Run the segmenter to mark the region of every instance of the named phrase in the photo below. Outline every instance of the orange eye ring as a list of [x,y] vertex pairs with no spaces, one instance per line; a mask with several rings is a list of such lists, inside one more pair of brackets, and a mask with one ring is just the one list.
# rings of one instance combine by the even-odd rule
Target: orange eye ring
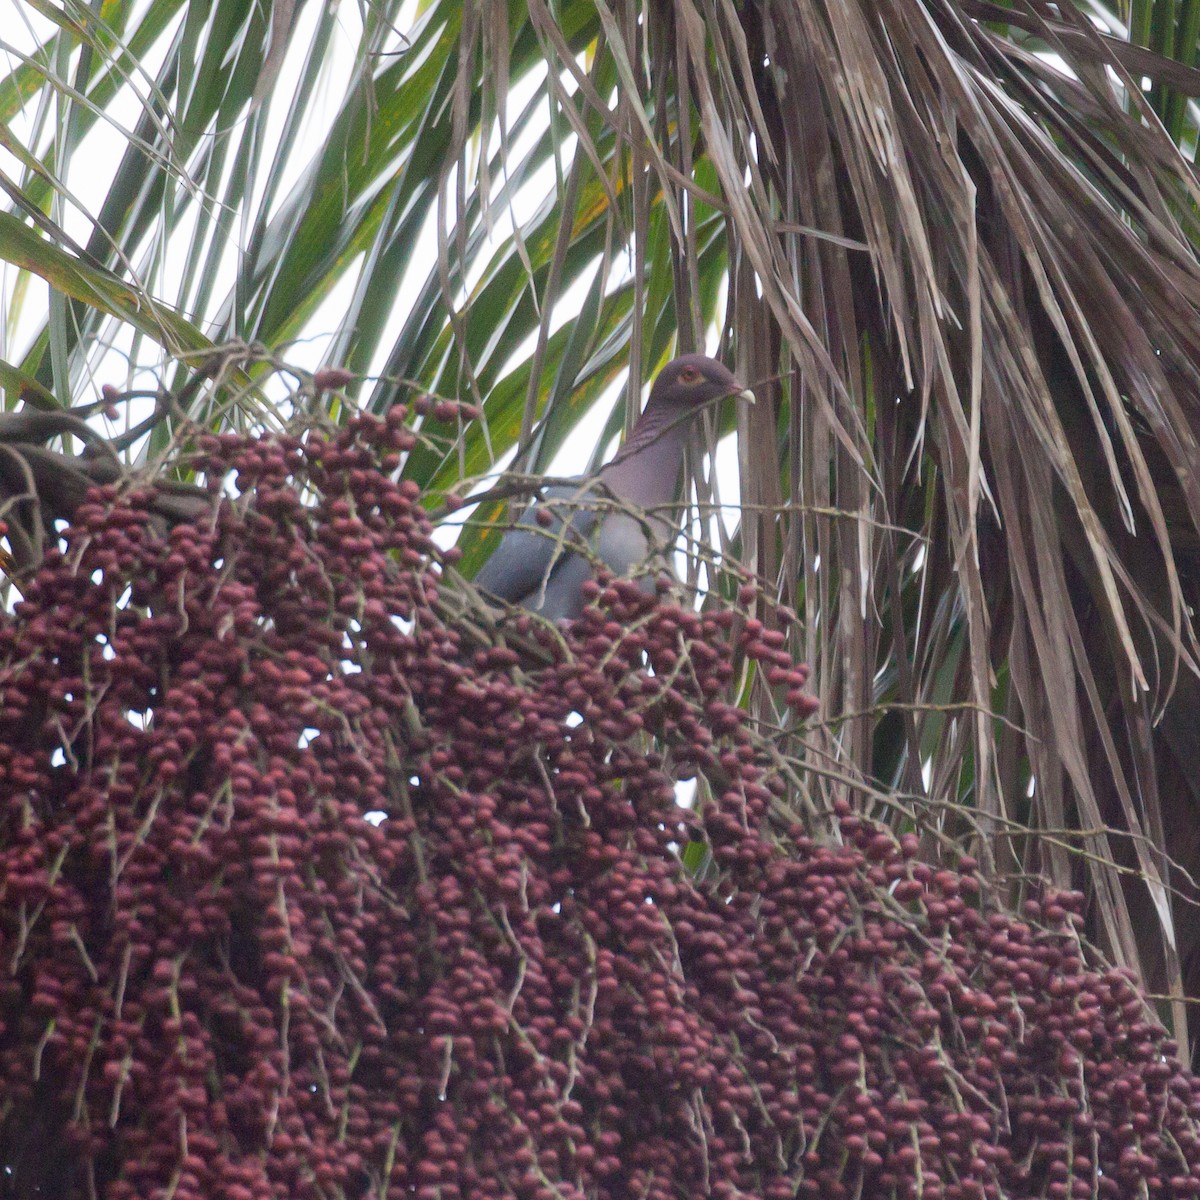
[[679,378],[680,382],[690,385],[694,385],[700,382],[703,377],[701,372],[694,366],[686,366],[680,371]]

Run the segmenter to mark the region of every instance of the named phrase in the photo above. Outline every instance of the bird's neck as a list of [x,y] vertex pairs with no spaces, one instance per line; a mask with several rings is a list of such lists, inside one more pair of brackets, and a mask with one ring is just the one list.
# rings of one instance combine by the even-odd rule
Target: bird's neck
[[600,476],[615,494],[644,509],[667,504],[676,499],[685,443],[693,412],[690,406],[665,404],[648,407],[615,457],[601,469]]

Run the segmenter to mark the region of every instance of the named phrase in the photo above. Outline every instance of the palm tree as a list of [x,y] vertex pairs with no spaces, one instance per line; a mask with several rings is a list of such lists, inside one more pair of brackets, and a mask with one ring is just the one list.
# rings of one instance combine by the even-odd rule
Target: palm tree
[[[514,453],[520,467],[544,471],[600,399],[626,380],[599,447],[636,414],[641,381],[676,350],[719,347],[761,400],[737,426],[739,481],[694,470],[692,572],[715,594],[734,585],[712,564],[736,559],[802,619],[790,634],[795,655],[811,664],[822,715],[802,739],[816,799],[852,803],[924,834],[929,854],[967,838],[1019,900],[1034,875],[1086,890],[1090,933],[1161,999],[1162,1017],[1186,1040],[1186,997],[1200,994],[1195,895],[1200,645],[1193,620],[1200,586],[1200,298],[1195,59],[1200,11],[1195,3],[989,3],[984,0],[676,0],[672,5],[578,0],[508,5],[457,0],[346,6],[120,3],[26,8],[0,83],[5,159],[0,230],[6,321],[0,372],[6,411],[51,414],[34,432],[70,453],[80,429],[52,414],[142,389],[181,396],[186,415],[220,428],[288,421],[269,378],[274,361],[346,367],[352,403],[380,412],[406,386],[483,402],[481,420],[438,425],[404,470],[431,496],[467,488]],[[460,539],[466,575],[484,558],[503,500],[482,504]],[[171,444],[176,410],[121,452],[154,463]],[[214,349],[236,343],[268,347],[185,389]],[[29,474],[6,471],[9,524],[21,529]],[[11,451],[31,442],[29,421],[0,429]],[[763,719],[781,718],[750,688]]]

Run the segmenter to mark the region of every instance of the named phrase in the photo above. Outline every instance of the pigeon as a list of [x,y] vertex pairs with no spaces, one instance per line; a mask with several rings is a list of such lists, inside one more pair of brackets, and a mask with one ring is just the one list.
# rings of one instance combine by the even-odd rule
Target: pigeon
[[598,563],[618,576],[627,576],[646,561],[653,549],[667,546],[679,523],[660,511],[676,500],[686,441],[692,421],[706,406],[732,395],[753,403],[753,396],[720,361],[698,354],[686,354],[669,362],[655,379],[646,408],[616,456],[593,475],[543,489],[477,573],[474,583],[491,597],[533,611],[553,622],[578,618],[585,605],[584,588]]

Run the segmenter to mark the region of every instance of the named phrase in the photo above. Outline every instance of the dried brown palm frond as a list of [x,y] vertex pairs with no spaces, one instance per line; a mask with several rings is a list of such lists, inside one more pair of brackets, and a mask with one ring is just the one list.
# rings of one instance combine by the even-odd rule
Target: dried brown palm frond
[[[810,751],[848,771],[942,804],[967,801],[983,824],[990,861],[1017,876],[1034,869],[1089,891],[1093,928],[1117,959],[1139,968],[1152,988],[1176,997],[1200,994],[1200,955],[1192,880],[1200,877],[1197,705],[1200,701],[1194,609],[1200,601],[1200,274],[1196,267],[1198,181],[1125,68],[1153,71],[1153,59],[1103,37],[1076,10],[1027,5],[999,32],[974,18],[1004,11],[946,3],[696,3],[679,0],[652,27],[677,95],[693,104],[699,135],[727,203],[733,325],[744,373],[770,401],[744,428],[742,501],[766,509],[742,528],[745,553],[808,618],[798,651],[811,662],[828,721]],[[1075,829],[1082,854],[1009,831],[1011,820],[1035,830]],[[1198,92],[1197,76],[1171,64],[1169,82]],[[1184,1005],[1169,1014],[1183,1034]]]

